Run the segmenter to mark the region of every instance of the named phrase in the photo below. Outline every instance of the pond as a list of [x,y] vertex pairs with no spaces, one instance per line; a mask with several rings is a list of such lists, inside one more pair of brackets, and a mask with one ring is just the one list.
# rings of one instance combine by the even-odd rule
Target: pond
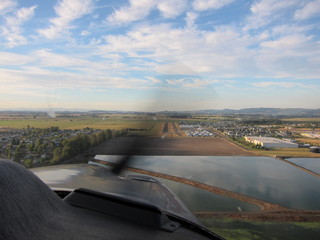
[[[166,186],[179,197],[188,208],[193,212],[206,212],[217,211],[221,212],[226,211],[257,211],[261,209],[258,206],[238,200],[222,196],[200,189],[187,185],[166,179],[156,178]],[[136,172],[132,173],[133,172],[128,172],[128,174],[137,174]]]
[[[307,173],[291,165],[273,158],[265,157],[236,157],[232,156],[228,157],[212,156],[136,156],[129,165],[138,168],[167,174],[182,177],[232,191],[281,205],[286,207],[298,209],[308,209],[313,210],[320,209],[320,178]],[[117,161],[117,156],[96,155],[96,159],[99,159],[113,162]],[[195,198],[199,205],[204,203],[200,198],[198,192],[194,193],[192,189],[189,196]],[[187,197],[181,197],[184,202]]]

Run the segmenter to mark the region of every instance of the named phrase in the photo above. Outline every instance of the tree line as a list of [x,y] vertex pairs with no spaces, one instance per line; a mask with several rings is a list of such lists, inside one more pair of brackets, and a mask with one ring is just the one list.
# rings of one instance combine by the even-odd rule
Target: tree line
[[123,136],[127,135],[127,130],[112,130],[108,129],[106,130],[102,130],[98,132],[89,135],[82,133],[76,136],[69,138],[63,140],[61,146],[54,148],[52,155],[51,163],[57,163],[66,160],[70,159],[78,155],[89,151],[93,147],[98,145],[114,137]]
[[25,141],[21,141],[17,138],[12,139],[11,143],[7,145],[6,149],[4,151],[5,157],[19,163],[23,162],[26,167],[34,167],[33,160],[29,156],[33,154],[42,155],[46,156],[41,158],[40,162],[37,165],[57,164],[58,163],[72,158],[76,156],[90,151],[94,147],[114,137],[122,136],[126,136],[128,132],[128,129],[118,130],[112,130],[108,129],[104,130],[100,130],[90,133],[80,133],[72,137],[67,137],[60,141],[57,145],[54,138],[43,139],[40,135],[52,132],[59,132],[59,129],[55,127],[40,129],[35,129],[27,128],[31,130],[30,135],[37,136],[37,141],[26,144]]

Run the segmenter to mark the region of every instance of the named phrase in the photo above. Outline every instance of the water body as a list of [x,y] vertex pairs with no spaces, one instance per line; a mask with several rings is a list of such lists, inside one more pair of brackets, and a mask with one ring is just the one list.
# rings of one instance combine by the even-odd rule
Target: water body
[[[236,211],[259,211],[260,209],[258,206],[238,200],[222,196],[200,189],[173,181],[170,180],[153,177],[157,179],[168,187],[172,192],[178,196],[189,209],[193,212],[205,212],[220,211],[218,212],[229,211],[233,212]],[[128,175],[140,175],[139,173],[127,171]]]
[[[320,210],[320,179],[284,162],[268,157],[252,157],[198,156],[136,156],[129,166],[186,178],[250,196],[291,208],[300,209]],[[117,160],[117,156],[109,156],[99,155],[95,158],[113,162]]]
[[320,158],[288,158],[286,160],[296,164],[314,172],[320,174]]
[[244,202],[234,199],[222,196],[200,189],[190,186],[172,181],[164,179],[158,179],[173,191],[185,204],[192,212],[211,211],[259,211],[260,209],[258,206]]

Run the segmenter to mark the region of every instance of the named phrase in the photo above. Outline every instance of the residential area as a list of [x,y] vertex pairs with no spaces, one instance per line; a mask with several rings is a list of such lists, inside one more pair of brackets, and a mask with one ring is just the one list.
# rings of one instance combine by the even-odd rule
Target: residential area
[[298,125],[302,128],[295,128],[292,126],[287,126],[280,122],[276,121],[267,122],[263,121],[262,122],[256,121],[239,121],[239,119],[233,119],[235,120],[215,121],[195,121],[187,123],[183,121],[179,123],[180,129],[185,131],[186,135],[190,137],[208,137],[223,136],[228,139],[248,146],[254,148],[270,149],[271,148],[308,148],[312,147],[312,152],[316,148],[315,152],[319,151],[320,141],[319,142],[315,139],[320,139],[320,132],[314,130],[312,131],[307,129],[302,125]]
[[109,130],[103,130],[87,128],[75,130],[65,129],[60,129],[57,127],[51,127],[49,128],[5,129],[1,129],[0,134],[0,158],[10,159],[25,165],[28,167],[50,164],[71,158],[79,154],[90,150],[90,148],[103,142],[117,134],[116,132]]

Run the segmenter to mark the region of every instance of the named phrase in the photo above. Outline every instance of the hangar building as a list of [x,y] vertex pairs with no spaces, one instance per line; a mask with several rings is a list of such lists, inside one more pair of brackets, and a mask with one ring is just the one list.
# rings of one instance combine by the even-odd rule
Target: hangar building
[[271,137],[267,137],[249,136],[245,136],[246,141],[250,142],[256,145],[260,145],[267,148],[297,148],[299,147],[297,143],[294,143],[287,141]]

